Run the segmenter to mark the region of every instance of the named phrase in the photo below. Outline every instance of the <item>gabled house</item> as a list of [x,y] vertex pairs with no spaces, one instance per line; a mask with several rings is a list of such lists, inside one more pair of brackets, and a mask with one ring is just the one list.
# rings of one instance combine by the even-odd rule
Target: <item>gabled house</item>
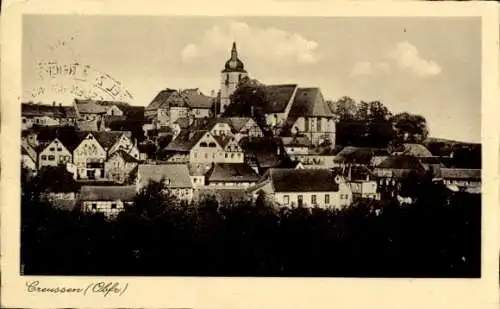
[[136,144],[132,141],[131,132],[129,131],[107,131],[105,132],[96,132],[95,136],[101,144],[107,151],[108,156],[110,156],[114,153],[121,150],[125,152],[134,158],[139,160],[140,154],[139,150]]
[[228,163],[244,163],[244,153],[242,149],[238,143],[235,137],[231,136],[214,136],[218,143],[222,148],[224,153],[217,162]]
[[71,145],[66,146],[59,138],[55,138],[52,142],[45,146],[40,147],[40,151],[38,157],[38,167],[39,169],[45,166],[52,166],[65,165],[72,162],[72,152],[73,148],[70,147],[74,145],[72,142]]
[[180,117],[187,117],[189,112],[188,98],[177,90],[167,88],[159,92],[145,110],[145,116],[155,127],[170,126]]
[[135,187],[133,186],[82,186],[80,192],[78,200],[81,202],[82,210],[83,212],[94,213],[103,213],[107,218],[111,219],[117,216],[120,212],[124,210],[127,205],[132,205],[136,194]]
[[243,137],[263,137],[264,135],[263,131],[253,118],[247,117],[229,117],[225,119],[229,122],[232,129],[232,133],[238,141]]
[[94,137],[95,132],[91,133],[87,133],[78,145],[73,152],[73,162],[77,172],[78,178],[83,179],[88,179],[92,180],[97,179],[105,179],[104,170],[104,164],[107,157],[107,153],[104,147],[99,142],[95,136]]
[[207,175],[206,177],[207,185],[210,187],[217,187],[224,188],[231,187],[235,188],[239,187],[243,189],[255,184],[259,180],[260,176],[248,165],[244,163],[215,163],[213,167]]
[[132,173],[137,167],[139,163],[138,159],[123,150],[118,150],[110,155],[104,165],[105,177],[110,180],[122,184],[129,181]]
[[189,168],[187,164],[157,164],[159,165],[151,164],[140,164],[138,168],[136,184],[136,190],[139,191],[146,187],[150,181],[163,181],[170,193],[181,200],[192,201],[194,192],[193,184],[190,177]]
[[186,97],[188,105],[190,109],[190,113],[196,118],[206,118],[211,117],[214,113],[214,98],[204,95],[200,90],[196,88],[197,89],[186,89],[181,92]]
[[325,101],[320,89],[318,88],[298,88],[295,94],[293,102],[285,125],[291,129],[291,135],[300,134],[308,137],[315,146],[326,142],[335,145],[335,116]]
[[78,128],[82,131],[105,131],[105,125],[104,118],[107,113],[107,109],[103,106],[98,104],[95,100],[84,100],[74,99],[74,107],[76,112],[77,120],[77,124]]
[[349,186],[345,183],[344,178],[328,169],[318,169],[314,170],[302,169],[285,169],[273,168],[268,170],[254,187],[249,188],[249,192],[255,197],[262,192],[271,200],[279,206],[290,207],[310,207],[333,208],[340,208],[348,206],[352,203],[352,192]]
[[224,162],[224,150],[218,142],[216,138],[208,131],[185,131],[180,133],[178,137],[171,142],[165,149],[169,156],[167,160],[170,162],[195,163],[201,163]]

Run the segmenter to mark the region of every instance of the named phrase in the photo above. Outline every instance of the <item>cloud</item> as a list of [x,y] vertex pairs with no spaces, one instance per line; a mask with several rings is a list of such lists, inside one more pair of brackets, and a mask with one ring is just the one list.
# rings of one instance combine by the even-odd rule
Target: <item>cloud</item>
[[409,70],[415,73],[420,76],[436,75],[441,72],[441,67],[435,62],[431,60],[426,60],[421,57],[418,50],[415,46],[406,41],[397,44],[394,50],[389,53],[388,57],[394,60],[395,62],[400,68]]
[[385,74],[390,73],[391,69],[389,64],[385,62],[372,63],[368,61],[362,61],[355,64],[351,72],[351,77],[357,76],[368,75],[374,75]]
[[363,61],[355,63],[351,71],[351,77],[360,76],[388,74],[396,68],[414,73],[420,76],[430,76],[439,74],[441,72],[441,68],[435,61],[423,59],[419,54],[418,48],[406,41],[397,44],[387,53],[384,60],[378,61]]
[[266,28],[252,27],[245,23],[239,22],[231,22],[221,26],[215,26],[206,31],[199,43],[186,45],[181,52],[181,59],[185,64],[199,60],[208,59],[215,55],[219,56],[223,52],[226,58],[232,42],[236,41],[239,49],[246,58],[258,61],[264,61],[287,64],[293,63],[306,64],[316,63],[319,59],[317,53],[318,43],[314,41],[297,34],[274,28]]

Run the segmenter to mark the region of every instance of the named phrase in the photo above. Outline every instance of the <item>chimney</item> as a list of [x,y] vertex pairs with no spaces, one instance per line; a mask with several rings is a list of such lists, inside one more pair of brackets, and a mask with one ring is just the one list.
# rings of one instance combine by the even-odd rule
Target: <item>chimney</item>
[[53,108],[54,107],[56,106],[56,102],[54,100],[52,103]]
[[251,114],[251,117],[254,118],[254,107],[252,104],[250,108],[251,108],[251,112],[250,110]]
[[212,96],[210,97],[215,97],[216,96],[215,91],[216,90],[211,90],[210,95]]

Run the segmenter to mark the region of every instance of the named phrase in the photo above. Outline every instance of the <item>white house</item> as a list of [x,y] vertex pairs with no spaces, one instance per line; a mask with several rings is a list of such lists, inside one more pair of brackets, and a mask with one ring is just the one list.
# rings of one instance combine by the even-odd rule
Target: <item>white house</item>
[[193,184],[190,177],[189,168],[187,164],[157,164],[159,165],[151,164],[140,164],[138,168],[136,184],[136,190],[139,191],[148,185],[149,182],[154,181],[163,181],[170,193],[180,199],[180,200],[191,201],[194,193]]
[[132,205],[136,192],[134,186],[82,186],[80,191],[79,198],[82,204],[82,211],[92,213],[103,213],[106,217],[110,218],[114,217],[124,210],[127,205]]
[[333,208],[340,208],[348,206],[352,203],[352,192],[348,185],[345,183],[344,178],[328,169],[318,169],[314,170],[304,169],[288,169],[272,168],[267,171],[256,185],[249,189],[254,197],[261,191],[271,198],[277,205],[288,207],[310,207]]
[[39,154],[39,158],[38,163],[40,169],[44,166],[52,166],[65,165],[72,162],[72,154],[70,150],[61,142],[59,138],[56,138],[41,150]]
[[78,177],[82,179],[101,179],[105,178],[104,171],[104,165],[107,155],[106,151],[94,136],[92,133],[88,133],[75,149],[73,153],[73,161],[78,171]]
[[105,177],[118,183],[123,183],[129,180],[131,173],[138,165],[138,160],[128,153],[123,150],[118,150],[109,156],[107,160],[104,165]]

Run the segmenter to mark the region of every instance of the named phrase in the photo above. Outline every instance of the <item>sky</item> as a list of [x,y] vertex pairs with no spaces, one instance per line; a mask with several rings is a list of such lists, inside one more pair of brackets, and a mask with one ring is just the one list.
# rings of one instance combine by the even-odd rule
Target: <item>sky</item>
[[[326,99],[336,100],[343,96],[365,101],[380,100],[394,113],[406,111],[424,116],[427,120],[431,136],[474,142],[481,142],[481,24],[479,18],[469,17],[257,17],[115,16],[44,16],[23,17],[23,100],[71,104],[73,95],[68,91],[56,91],[52,84],[59,82],[71,87],[76,81],[59,77],[50,80],[40,78],[38,62],[55,61],[62,64],[76,62],[89,65],[93,70],[110,75],[120,83],[119,87],[131,95],[121,99],[136,105],[147,105],[161,89],[199,88],[207,94],[220,88],[220,72],[229,56],[232,42],[236,42],[240,56],[250,76],[266,84],[295,83],[301,86],[320,87]],[[45,92],[36,96],[32,93],[40,87],[45,87]]]

